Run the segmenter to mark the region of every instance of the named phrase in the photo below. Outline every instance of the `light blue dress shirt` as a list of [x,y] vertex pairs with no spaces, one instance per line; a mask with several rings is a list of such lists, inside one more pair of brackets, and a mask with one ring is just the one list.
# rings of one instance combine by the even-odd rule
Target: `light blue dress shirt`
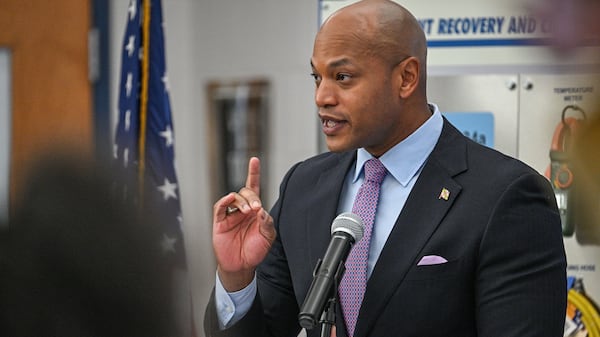
[[[367,275],[370,277],[376,262],[395,223],[422,169],[427,158],[432,151],[440,136],[443,124],[441,113],[436,105],[430,104],[433,114],[422,126],[401,142],[389,150],[379,158],[389,172],[381,186],[380,197],[378,205],[370,244]],[[220,327],[222,329],[231,325],[238,321],[247,313],[257,292],[256,277],[249,286],[239,291],[232,293],[227,293],[216,275],[215,298]],[[364,178],[363,169],[365,162],[374,157],[362,148],[357,151],[357,160],[353,169],[349,170],[344,183],[340,203],[338,207],[338,214],[352,210],[353,201]]]

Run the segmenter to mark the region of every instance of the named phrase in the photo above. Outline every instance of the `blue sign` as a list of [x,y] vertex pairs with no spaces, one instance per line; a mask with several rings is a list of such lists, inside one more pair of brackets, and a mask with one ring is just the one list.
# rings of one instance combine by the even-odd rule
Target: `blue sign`
[[466,136],[476,142],[489,147],[494,148],[494,118],[492,113],[488,112],[444,112],[443,115],[452,124]]

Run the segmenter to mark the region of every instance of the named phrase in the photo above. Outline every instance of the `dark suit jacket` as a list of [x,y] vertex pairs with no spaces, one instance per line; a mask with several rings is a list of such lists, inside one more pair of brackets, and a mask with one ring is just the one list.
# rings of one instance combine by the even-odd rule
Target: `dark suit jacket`
[[[370,277],[356,327],[355,337],[376,336],[426,337],[433,336],[523,337],[528,336],[550,337],[563,335],[566,300],[566,262],[559,218],[553,193],[546,179],[525,164],[469,140],[445,120],[442,134],[426,163],[385,245]],[[287,173],[281,185],[279,198],[272,210],[278,234],[270,253],[257,270],[258,294],[249,313],[239,322],[225,331],[218,331],[214,299],[209,304],[205,318],[205,330],[209,336],[296,336],[299,330],[297,314],[312,281],[312,272],[317,260],[323,256],[330,239],[330,225],[336,214],[344,177],[355,161],[356,151],[348,153],[326,153],[297,164]],[[444,264],[417,267],[418,261],[425,255],[441,255],[449,261]],[[347,336],[339,305],[337,315],[337,336]],[[439,195],[444,187],[450,192],[447,201]],[[308,336],[320,336],[317,328],[308,332]]]

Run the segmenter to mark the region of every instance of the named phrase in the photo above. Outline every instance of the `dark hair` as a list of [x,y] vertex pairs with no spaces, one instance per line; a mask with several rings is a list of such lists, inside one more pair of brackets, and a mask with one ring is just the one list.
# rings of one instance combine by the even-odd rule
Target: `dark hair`
[[43,165],[33,174],[24,197],[10,222],[8,230],[3,232],[0,238],[0,335],[7,336],[167,336],[173,321],[169,269],[161,256],[158,231],[156,224],[140,217],[132,210],[117,202],[112,196],[110,186],[113,180],[107,169],[96,165],[61,159]]

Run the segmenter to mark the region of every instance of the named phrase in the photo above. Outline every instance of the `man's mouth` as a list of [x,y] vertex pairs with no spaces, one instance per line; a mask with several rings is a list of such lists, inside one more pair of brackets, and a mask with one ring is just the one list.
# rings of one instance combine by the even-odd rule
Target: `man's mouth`
[[322,118],[322,122],[323,130],[324,134],[328,136],[333,136],[340,132],[342,128],[346,122],[342,120],[336,120],[324,118]]
[[328,128],[332,128],[336,126],[337,126],[338,122],[337,121],[329,120],[323,120],[323,125]]

